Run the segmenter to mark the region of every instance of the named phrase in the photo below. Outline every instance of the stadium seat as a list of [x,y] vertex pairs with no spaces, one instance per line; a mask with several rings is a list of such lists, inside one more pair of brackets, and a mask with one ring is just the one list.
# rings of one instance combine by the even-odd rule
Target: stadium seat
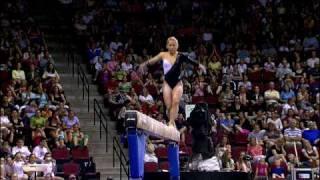
[[159,147],[155,149],[155,153],[158,158],[161,159],[167,159],[168,157],[168,152],[167,147]]
[[69,161],[70,159],[70,155],[69,151],[66,147],[64,148],[56,148],[52,150],[52,156],[57,162],[58,163],[64,163]]
[[252,82],[261,82],[261,71],[258,71],[254,72],[248,73],[248,80]]
[[170,165],[169,167],[169,162],[167,161],[162,161],[164,162],[160,162],[159,165],[159,169],[163,171],[164,170],[169,171]]
[[263,81],[266,82],[275,81],[276,79],[276,75],[275,77],[276,73],[275,72],[265,71],[263,71]]
[[147,172],[157,172],[158,170],[158,163],[154,162],[148,162],[144,163],[144,171]]
[[89,159],[89,151],[87,147],[75,147],[77,148],[73,148],[71,151],[72,159],[79,162],[86,161],[90,160]]
[[202,96],[192,96],[192,103],[195,104],[199,103],[206,102],[204,97]]
[[233,159],[236,160],[240,157],[241,152],[246,152],[247,150],[247,146],[235,146],[231,148],[232,154]]
[[79,175],[80,170],[80,166],[76,163],[72,162],[68,163],[65,163],[63,166],[63,172],[65,177],[67,177],[72,174],[77,175]]

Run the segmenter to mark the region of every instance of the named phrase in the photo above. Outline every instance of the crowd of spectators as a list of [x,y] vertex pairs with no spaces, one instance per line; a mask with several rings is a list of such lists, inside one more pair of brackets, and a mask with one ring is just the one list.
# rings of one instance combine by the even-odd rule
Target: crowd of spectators
[[[209,110],[213,115],[213,133],[212,138],[216,155],[222,159],[222,167],[230,170],[253,172],[256,178],[269,175],[273,178],[285,178],[294,167],[306,167],[319,168],[320,112],[320,64],[319,60],[320,2],[315,0],[305,1],[273,0],[219,1],[198,0],[188,1],[170,1],[166,0],[156,1],[107,0],[100,2],[91,0],[87,2],[85,11],[77,12],[74,17],[74,27],[79,37],[86,41],[86,60],[93,73],[93,80],[97,83],[105,97],[111,118],[117,122],[117,130],[121,135],[125,131],[123,123],[125,110],[136,109],[166,124],[165,111],[162,98],[162,90],[163,72],[160,64],[150,67],[148,73],[141,75],[136,72],[140,64],[161,51],[165,51],[166,40],[170,35],[178,38],[180,51],[184,51],[207,67],[207,73],[188,65],[184,65],[184,92],[181,99],[179,117],[176,122],[177,128],[182,132],[180,148],[190,156],[190,128],[185,119],[185,105],[203,102],[209,103]],[[163,140],[150,137],[147,153],[146,161],[158,162],[160,149],[165,145]],[[244,160],[249,156],[253,157],[251,161]]]
[[[63,172],[68,167],[63,165],[61,159],[64,163],[69,162],[71,155],[73,156],[76,148],[87,152],[88,136],[81,132],[79,120],[73,111],[64,94],[63,87],[60,83],[60,79],[59,74],[55,68],[55,62],[51,55],[44,37],[43,33],[33,18],[29,16],[29,5],[24,1],[1,1],[0,5],[1,9],[0,18],[0,93],[0,159],[1,157],[0,179],[25,179],[39,177],[37,178],[60,179],[54,174]],[[48,165],[40,172],[35,173],[27,170],[27,166],[37,164]],[[62,160],[58,152],[64,152]],[[80,169],[77,173],[72,176],[80,174]]]

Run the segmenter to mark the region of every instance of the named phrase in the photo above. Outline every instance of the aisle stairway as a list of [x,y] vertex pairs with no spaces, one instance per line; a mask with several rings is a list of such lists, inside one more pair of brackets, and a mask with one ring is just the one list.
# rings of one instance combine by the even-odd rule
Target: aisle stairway
[[[72,108],[80,120],[80,126],[83,132],[89,136],[89,143],[88,145],[90,154],[96,163],[97,167],[97,171],[101,173],[101,179],[105,179],[110,176],[115,180],[120,179],[119,171],[120,171],[118,158],[115,158],[115,167],[113,167],[112,154],[112,138],[116,135],[114,122],[109,121],[108,152],[106,152],[106,135],[103,129],[102,133],[102,139],[99,138],[99,121],[94,126],[93,119],[94,115],[93,110],[93,100],[96,99],[100,104],[106,116],[108,110],[103,106],[103,96],[98,93],[97,85],[90,84],[90,112],[88,112],[87,105],[87,94],[84,101],[82,98],[82,94],[81,83],[78,88],[77,78],[77,74],[72,75],[72,65],[68,66],[65,49],[66,46],[74,46],[74,42],[70,33],[70,27],[63,18],[57,14],[52,13],[49,15],[47,10],[45,9],[35,11],[34,17],[40,26],[41,30],[45,33],[45,39],[47,40],[48,48],[52,55],[55,62],[55,66],[61,78],[61,82],[64,88],[66,97]],[[86,71],[85,73],[89,81],[91,81],[91,77]],[[81,67],[86,70],[86,65],[82,64]],[[76,55],[81,64],[80,55]],[[126,175],[122,175],[122,179],[125,179]]]

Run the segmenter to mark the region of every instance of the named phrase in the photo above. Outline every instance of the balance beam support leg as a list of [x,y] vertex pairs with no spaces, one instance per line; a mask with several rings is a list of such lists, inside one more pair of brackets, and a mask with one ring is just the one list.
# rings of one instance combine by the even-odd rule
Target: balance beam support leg
[[144,175],[144,164],[145,148],[146,138],[145,134],[140,132],[133,128],[134,129],[128,129],[128,139],[129,151],[130,171],[130,180],[142,180]]
[[177,143],[173,142],[171,142],[170,144],[169,142],[168,152],[168,156],[170,165],[170,179],[173,180],[180,180],[180,176],[179,155],[179,145]]

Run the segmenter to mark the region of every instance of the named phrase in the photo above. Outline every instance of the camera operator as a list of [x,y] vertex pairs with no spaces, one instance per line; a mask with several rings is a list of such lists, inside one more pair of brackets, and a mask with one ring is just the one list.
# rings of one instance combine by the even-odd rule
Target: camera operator
[[213,153],[213,148],[212,141],[210,137],[212,124],[211,120],[209,120],[209,116],[207,106],[206,104],[197,104],[193,111],[192,111],[188,120],[188,122],[192,129],[192,133],[193,141],[192,149],[195,154],[201,154],[203,160],[212,157]]

